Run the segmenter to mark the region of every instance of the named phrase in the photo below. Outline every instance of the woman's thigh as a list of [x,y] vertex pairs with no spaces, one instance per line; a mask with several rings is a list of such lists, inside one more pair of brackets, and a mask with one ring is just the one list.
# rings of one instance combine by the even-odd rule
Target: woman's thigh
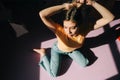
[[89,62],[87,58],[79,51],[81,50],[74,50],[73,52],[68,54],[71,58],[81,66],[83,67],[87,66],[88,62]]

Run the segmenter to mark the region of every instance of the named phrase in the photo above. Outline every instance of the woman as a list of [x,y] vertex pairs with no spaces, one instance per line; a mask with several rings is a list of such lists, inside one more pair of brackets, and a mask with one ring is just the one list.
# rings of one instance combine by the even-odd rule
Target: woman
[[[55,42],[55,43],[51,49],[51,59],[47,58],[46,54],[45,49],[34,49],[34,51],[40,54],[42,58],[41,59],[40,65],[52,76],[57,78],[58,74],[61,58],[62,58],[61,55],[67,55],[69,56],[81,66],[84,67],[88,65],[89,61],[83,54],[79,49],[81,48],[84,42],[86,36],[88,32],[89,32],[94,29],[97,29],[107,24],[113,20],[114,18],[113,14],[107,9],[95,1],[91,0],[85,0],[87,1],[81,0],[76,0],[78,1],[74,1],[71,3],[65,3],[61,5],[58,5],[44,9],[45,10],[40,11],[39,15],[43,22],[48,28],[54,32],[57,38],[57,42]],[[90,28],[86,30],[83,28],[84,26],[81,22],[85,23],[80,18],[79,12],[78,9],[85,3],[87,5],[91,6],[99,12],[102,17],[103,18],[98,19],[94,25],[92,30],[92,28]],[[66,18],[63,22],[63,27],[59,24],[55,23],[50,17],[59,12],[66,10],[67,12]]]

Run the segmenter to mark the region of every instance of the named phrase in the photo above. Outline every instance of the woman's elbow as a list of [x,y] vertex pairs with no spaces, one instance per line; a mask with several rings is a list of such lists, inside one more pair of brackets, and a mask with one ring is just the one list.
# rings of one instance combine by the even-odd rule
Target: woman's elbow
[[39,15],[41,18],[43,15],[43,14],[40,10]]
[[48,18],[48,16],[44,11],[40,11],[39,14],[40,18],[44,20],[44,19]]
[[115,16],[113,14],[112,16],[108,16],[110,17],[104,19],[104,22],[107,24],[114,20]]
[[113,14],[110,18],[109,16],[109,22],[113,21],[115,17]]

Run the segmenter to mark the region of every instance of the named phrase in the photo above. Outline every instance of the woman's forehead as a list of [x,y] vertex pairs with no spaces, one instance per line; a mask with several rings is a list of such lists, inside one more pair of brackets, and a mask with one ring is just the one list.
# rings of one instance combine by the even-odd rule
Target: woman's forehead
[[76,22],[70,20],[68,21],[69,20],[64,20],[63,24],[66,25],[76,25]]
[[70,21],[64,21],[63,27],[71,28],[74,27],[78,27],[76,22]]

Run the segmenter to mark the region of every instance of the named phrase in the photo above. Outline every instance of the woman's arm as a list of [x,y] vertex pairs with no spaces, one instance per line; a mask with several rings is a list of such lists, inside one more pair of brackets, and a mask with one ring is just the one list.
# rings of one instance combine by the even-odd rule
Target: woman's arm
[[[54,32],[56,28],[55,29],[56,23],[49,17],[61,11],[62,10],[66,10],[72,7],[73,5],[69,3],[63,3],[65,4],[53,6],[45,9],[39,12],[39,15],[43,22],[48,28]],[[62,16],[62,15],[61,14],[61,16]]]
[[[78,4],[79,3],[74,4],[76,3],[63,3],[65,4],[53,6],[45,9],[39,12],[39,15],[43,22],[48,28],[54,32],[56,30],[55,25],[56,27],[56,24],[50,17],[55,14],[61,11],[62,10],[68,10],[73,7],[76,6],[77,8]],[[62,16],[62,15],[61,14],[61,16]]]
[[55,31],[55,27],[56,23],[49,17],[60,11],[65,9],[65,6],[63,5],[58,5],[56,6],[55,6],[44,9],[43,10],[39,12],[39,15],[44,24],[50,29],[50,30]]
[[[114,15],[107,9],[98,3],[94,1],[90,1],[92,2],[88,4],[92,4],[90,5],[93,6],[101,15],[103,17],[97,20],[95,26],[94,24],[94,29],[97,29],[107,24],[113,20],[114,19]],[[88,1],[89,1],[90,0],[88,0]]]

